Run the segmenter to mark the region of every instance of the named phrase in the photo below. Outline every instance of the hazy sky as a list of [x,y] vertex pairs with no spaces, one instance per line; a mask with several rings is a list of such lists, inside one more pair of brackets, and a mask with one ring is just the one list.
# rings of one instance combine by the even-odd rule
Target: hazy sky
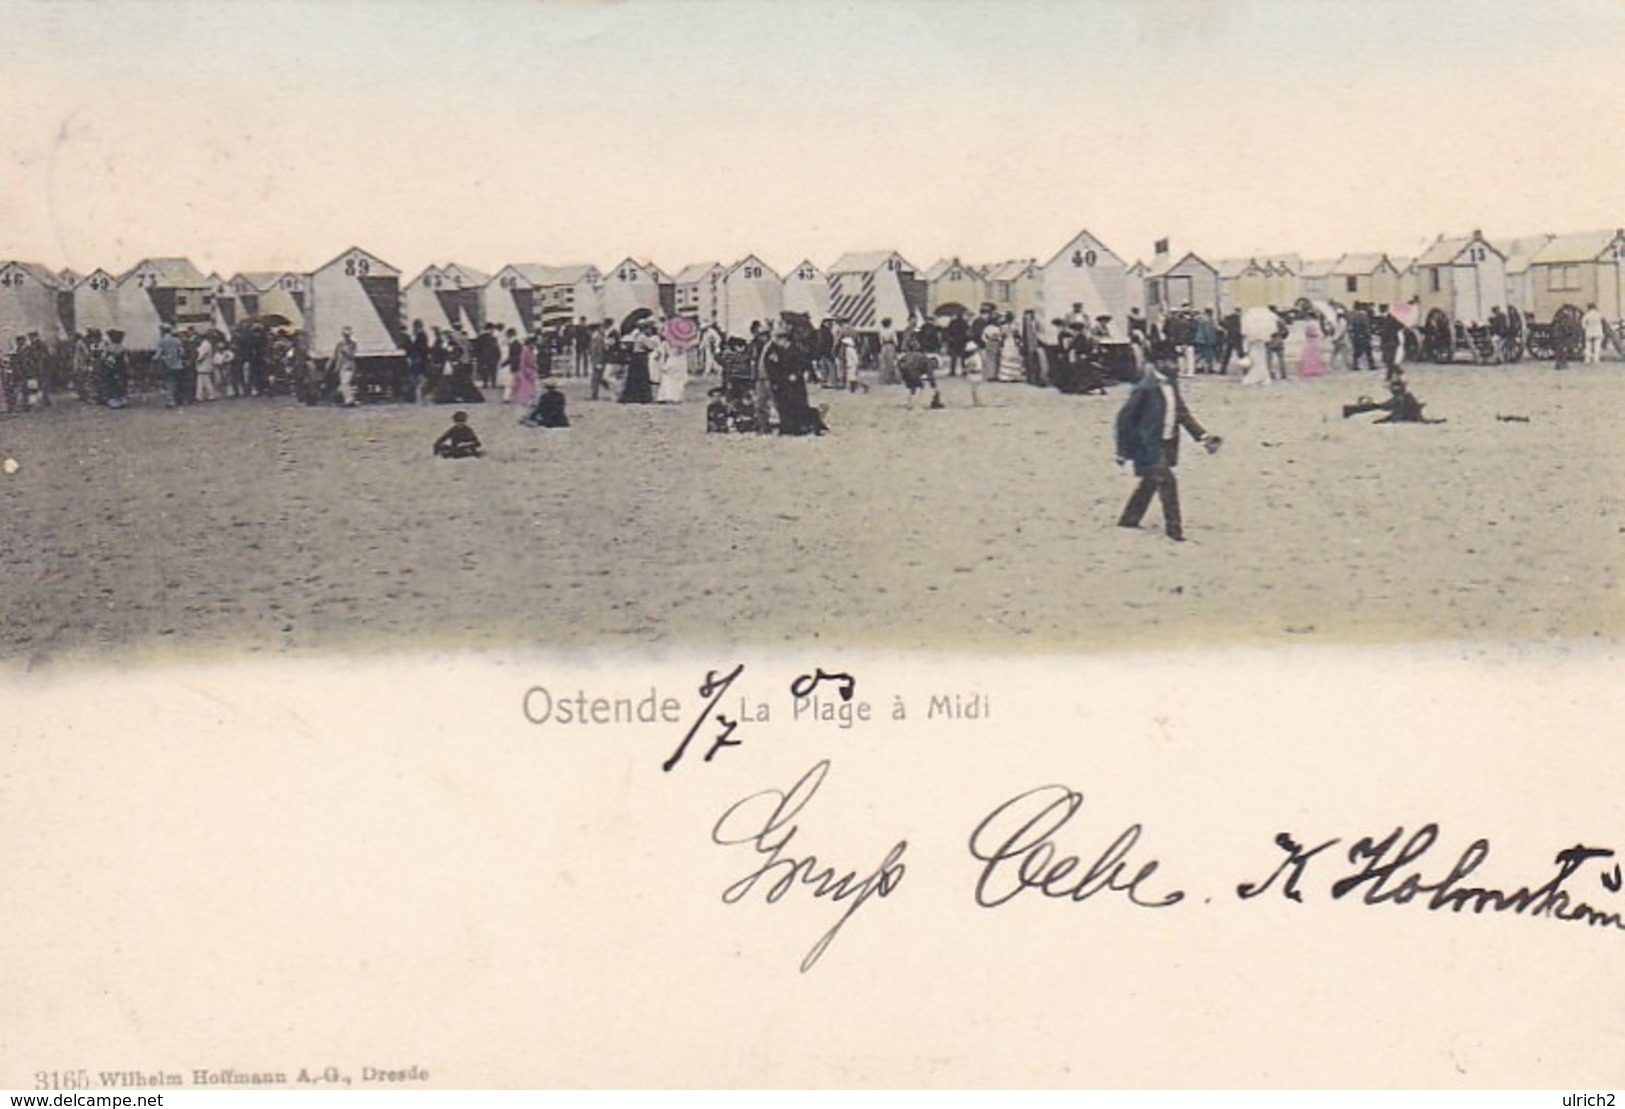
[[1313,257],[1369,248],[1410,253],[1439,232],[1507,235],[1625,224],[1625,4],[1609,0],[1425,3],[1378,0],[1121,0],[1117,2],[830,0],[500,0],[331,2],[0,0],[0,256],[117,271],[150,254],[188,254],[206,269],[311,269],[354,242],[408,271],[448,258],[491,270],[508,261],[612,263],[631,253],[668,267],[756,252],[781,269],[809,256],[822,266],[847,249],[896,247],[921,267],[948,253],[979,261],[1052,253],[1084,226],[1131,260],[1162,235],[1210,257],[1296,250]]

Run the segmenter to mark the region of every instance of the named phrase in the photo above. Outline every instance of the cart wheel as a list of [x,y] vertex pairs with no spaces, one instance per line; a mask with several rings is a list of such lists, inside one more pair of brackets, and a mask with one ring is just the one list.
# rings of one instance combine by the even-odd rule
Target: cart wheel
[[1554,314],[1551,327],[1551,338],[1554,354],[1570,361],[1580,361],[1583,355],[1583,336],[1582,311],[1574,304],[1565,304]]

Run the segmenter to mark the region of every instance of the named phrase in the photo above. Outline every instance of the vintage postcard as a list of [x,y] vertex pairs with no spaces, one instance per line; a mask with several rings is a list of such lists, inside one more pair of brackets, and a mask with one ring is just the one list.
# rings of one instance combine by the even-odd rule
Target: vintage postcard
[[1621,407],[1625,402],[1625,106],[1617,76],[1625,10],[1612,3],[1051,2],[543,0],[0,4],[0,565],[0,877],[9,896],[0,966],[0,1088],[33,1090],[874,1087],[1616,1089],[1625,1083],[1625,864]]

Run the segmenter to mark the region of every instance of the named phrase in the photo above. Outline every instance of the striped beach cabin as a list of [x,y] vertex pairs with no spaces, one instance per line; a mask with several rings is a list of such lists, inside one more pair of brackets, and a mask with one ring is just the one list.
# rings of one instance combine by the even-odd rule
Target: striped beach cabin
[[318,358],[330,358],[346,326],[352,329],[359,359],[363,362],[403,358],[404,327],[400,271],[371,253],[353,246],[310,274],[307,294],[306,323],[311,353]]
[[510,264],[497,271],[480,290],[480,312],[484,322],[497,324],[503,331],[512,330],[521,335],[529,334],[536,326],[537,315],[535,289],[532,283],[517,267]]
[[684,267],[674,277],[674,305],[676,314],[695,320],[702,327],[720,324],[720,285],[726,270],[718,262],[701,262]]
[[217,298],[219,313],[228,326],[235,327],[244,320],[261,314],[260,299],[263,290],[273,286],[279,274],[272,272],[239,272],[226,281]]
[[293,329],[303,329],[305,293],[309,276],[287,272],[261,272],[237,273],[227,282],[221,299],[217,304],[219,318],[230,328],[248,320],[263,317],[283,317]]
[[272,284],[263,290],[260,297],[261,315],[281,315],[287,317],[295,328],[303,329],[310,278],[308,274],[286,271],[277,275]]
[[448,288],[446,276],[438,265],[429,265],[403,288],[402,299],[404,316],[409,328],[412,322],[421,320],[429,331],[437,327],[447,332],[461,327],[465,332],[472,332],[472,321],[465,316],[455,293],[455,287]]
[[453,302],[466,322],[465,327],[471,331],[482,329],[486,322],[482,293],[492,276],[470,266],[449,262],[439,267],[444,282],[439,291]]
[[783,284],[780,275],[753,253],[727,269],[720,282],[719,325],[727,336],[749,337],[752,323],[771,324],[776,321],[783,306]]
[[804,313],[816,326],[830,315],[831,291],[829,280],[823,271],[808,260],[803,260],[785,276],[782,295],[783,310]]
[[155,258],[141,261],[120,278],[116,290],[120,327],[126,334],[125,347],[133,351],[153,350],[157,346],[160,325],[165,324],[177,329],[206,330],[214,324],[214,297],[209,279],[185,258]]
[[602,274],[595,266],[584,264],[557,266],[532,263],[521,263],[507,267],[530,282],[535,318],[533,328],[560,328],[581,318],[597,324],[604,318],[600,298]]
[[914,267],[897,252],[885,250],[848,253],[837,260],[828,270],[831,292],[829,316],[860,332],[878,332],[882,319],[890,319],[894,328],[904,328],[910,319],[924,316],[927,311],[927,286]]

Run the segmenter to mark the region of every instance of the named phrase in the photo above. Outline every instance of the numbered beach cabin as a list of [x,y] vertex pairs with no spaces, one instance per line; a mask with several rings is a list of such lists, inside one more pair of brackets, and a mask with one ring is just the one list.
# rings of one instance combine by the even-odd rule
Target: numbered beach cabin
[[308,279],[306,275],[283,272],[260,271],[236,274],[224,284],[224,291],[217,303],[219,318],[229,327],[235,327],[247,322],[264,320],[278,327],[286,326],[296,330],[304,330],[304,305]]
[[696,321],[702,327],[720,325],[720,285],[726,269],[717,262],[701,262],[684,267],[674,276],[674,302],[676,314]]
[[505,332],[511,330],[522,336],[535,330],[538,317],[534,284],[515,266],[510,264],[497,271],[480,290],[480,309],[482,319],[489,324],[494,323]]
[[1441,310],[1452,320],[1470,324],[1483,324],[1489,320],[1491,308],[1504,305],[1506,286],[1506,258],[1502,251],[1475,230],[1469,236],[1454,238],[1440,237],[1416,259],[1418,287],[1416,291],[1421,318],[1425,320],[1432,311]]
[[1037,313],[1042,310],[1042,285],[1041,272],[1036,260],[1028,258],[1010,260],[989,266],[984,272],[984,300],[993,304],[997,312],[1010,314],[1018,318],[1030,311]]
[[783,310],[805,313],[816,326],[829,316],[831,300],[830,284],[825,272],[808,260],[803,260],[786,274],[783,285]]
[[263,288],[259,300],[260,315],[267,317],[281,316],[287,318],[294,329],[303,330],[310,279],[310,275],[286,271],[277,275],[270,285]]
[[529,279],[533,287],[539,327],[559,328],[581,319],[594,323],[601,323],[606,317],[602,304],[603,275],[596,266],[585,264],[556,266],[540,264],[517,264],[513,268]]
[[720,286],[720,327],[727,336],[750,337],[752,323],[760,322],[769,325],[777,321],[783,306],[783,281],[779,274],[753,253],[735,263],[723,275]]
[[1147,313],[1154,317],[1160,311],[1168,312],[1186,309],[1197,311],[1217,308],[1219,299],[1219,275],[1215,267],[1194,253],[1188,251],[1179,255],[1167,253],[1153,264],[1147,278]]
[[35,332],[46,342],[53,345],[64,337],[57,273],[44,266],[35,263],[12,260],[0,263],[0,350],[8,354],[15,347],[15,337]]
[[176,329],[189,328],[201,332],[214,325],[213,291],[209,279],[185,258],[154,258],[139,262],[119,280],[116,290],[120,327],[126,334],[125,347],[133,351],[156,350],[160,325],[166,324]]
[[1609,321],[1625,320],[1625,300],[1622,296],[1625,274],[1625,229],[1556,236],[1532,257],[1529,269],[1533,310],[1538,321],[1549,322],[1560,308],[1571,305],[1582,310],[1594,302]]
[[940,260],[925,271],[924,277],[927,288],[927,308],[930,315],[976,314],[988,297],[983,274],[976,268],[968,265],[956,256]]
[[330,358],[346,327],[350,328],[357,346],[358,368],[363,373],[386,373],[404,367],[402,300],[399,270],[361,248],[350,248],[313,272],[309,277],[306,322],[312,356],[324,361]]
[[831,290],[829,316],[860,332],[877,333],[883,319],[891,319],[893,328],[903,328],[911,318],[926,316],[928,299],[926,283],[913,265],[895,251],[850,252],[836,261],[828,271]]
[[1089,319],[1108,314],[1120,324],[1126,319],[1128,306],[1127,267],[1122,259],[1091,233],[1086,230],[1079,232],[1041,266],[1043,293],[1043,313],[1046,321],[1080,316]]
[[472,267],[449,262],[439,267],[444,283],[440,291],[450,298],[466,321],[465,328],[471,331],[483,328],[486,322],[482,293],[492,276]]
[[635,313],[663,315],[660,293],[661,276],[655,268],[631,258],[626,258],[606,273],[601,290],[600,311],[604,318],[611,320],[620,328]]
[[71,314],[65,320],[65,326],[75,334],[84,334],[93,328],[103,334],[112,329],[119,329],[117,297],[117,278],[104,269],[97,268],[77,281],[70,290]]
[[216,294],[216,312],[228,327],[236,327],[248,319],[260,314],[259,300],[263,290],[272,286],[279,275],[271,272],[239,272],[222,283],[222,287]]
[[443,272],[439,266],[429,265],[405,286],[402,295],[406,324],[409,332],[414,322],[421,321],[429,335],[437,327],[444,331],[451,331],[460,327],[466,332],[472,332],[472,321],[466,317]]

